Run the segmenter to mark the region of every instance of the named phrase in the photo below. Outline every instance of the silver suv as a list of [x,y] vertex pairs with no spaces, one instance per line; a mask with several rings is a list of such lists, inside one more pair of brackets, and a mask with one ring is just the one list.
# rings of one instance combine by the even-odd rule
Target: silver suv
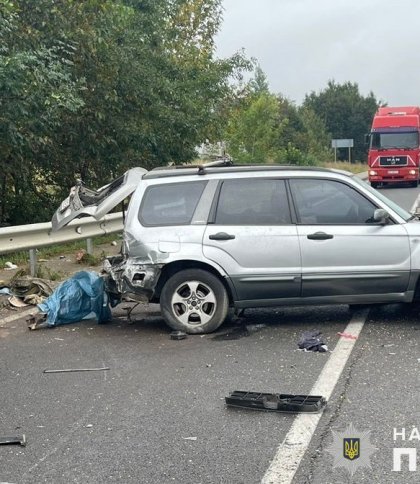
[[224,322],[230,306],[236,309],[252,307],[313,304],[357,304],[413,301],[418,292],[420,263],[420,224],[417,219],[352,174],[336,170],[282,166],[235,166],[223,162],[220,166],[198,166],[163,168],[147,171],[141,168],[134,168],[112,183],[94,192],[78,183],[53,217],[53,226],[56,230],[76,217],[91,215],[99,219],[133,192],[125,220],[124,238],[120,257],[109,258],[106,265],[108,290],[116,302],[124,295],[140,300],[160,303],[163,317],[171,328],[192,333],[207,333],[215,330]]

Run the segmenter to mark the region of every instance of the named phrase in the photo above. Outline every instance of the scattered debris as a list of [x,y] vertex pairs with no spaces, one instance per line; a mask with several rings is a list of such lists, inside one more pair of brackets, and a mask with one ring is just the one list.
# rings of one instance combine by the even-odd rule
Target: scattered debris
[[316,330],[311,331],[307,331],[302,334],[298,342],[298,347],[304,351],[323,352],[327,352],[329,347],[323,342],[321,337],[322,333]]
[[20,308],[25,307],[31,305],[28,303],[26,303],[21,299],[15,296],[11,296],[8,300],[10,305],[13,307]]
[[44,279],[32,277],[27,275],[21,275],[19,274],[12,279],[10,283],[10,290],[13,295],[13,299],[9,299],[9,303],[14,307],[23,307],[29,305],[36,305],[42,303],[46,298],[52,294],[53,288],[50,281]]
[[5,263],[5,270],[13,270],[18,268],[19,267],[15,264],[9,261]]
[[38,313],[37,315],[33,314],[29,316],[26,320],[28,324],[28,329],[33,330],[44,328],[48,326],[47,321],[46,323],[47,315],[44,313]]
[[26,303],[30,305],[34,305],[35,306],[42,303],[47,299],[45,298],[47,297],[36,294],[32,294],[25,296],[23,300]]
[[67,257],[65,255],[61,255],[60,254],[59,259],[64,259]]
[[7,287],[2,287],[0,290],[0,295],[11,295],[11,292],[9,288]]
[[26,437],[24,433],[22,436],[4,437],[0,437],[0,445],[13,445],[17,444],[22,446],[26,446]]
[[174,331],[170,333],[170,338],[173,340],[182,340],[187,338],[187,334],[185,332],[179,331]]
[[357,340],[358,338],[359,337],[346,332],[338,332],[337,334],[342,337],[348,339],[350,339]]
[[197,439],[197,437],[184,437],[183,440],[185,440],[196,441]]
[[235,340],[239,339],[243,337],[248,337],[250,334],[246,326],[239,326],[228,330],[228,331],[221,333],[217,334],[211,338],[214,341],[218,341]]
[[79,249],[81,250],[77,251],[75,258],[77,262],[81,262],[83,259],[86,253],[86,250],[82,249]]
[[88,428],[92,428],[94,426],[92,424],[88,424],[84,427]]
[[45,373],[59,373],[78,372],[82,372],[99,371],[103,371],[110,370],[110,368],[108,367],[103,367],[101,368],[86,368],[56,369],[46,369],[42,372]]
[[117,246],[117,242],[116,241],[112,241],[111,244],[111,246]]
[[238,391],[233,391],[225,399],[227,406],[250,408],[250,409],[271,411],[295,413],[299,412],[310,413],[318,412],[326,406],[327,402],[325,398],[321,396],[282,394]]
[[246,329],[250,332],[256,332],[261,330],[262,329],[266,328],[266,324],[260,323],[258,324],[248,324],[246,325]]
[[134,309],[140,304],[142,303],[138,302],[132,306],[126,306],[121,309],[125,310],[127,312],[127,316],[128,324],[134,324],[132,323],[136,322],[131,319],[131,314]]

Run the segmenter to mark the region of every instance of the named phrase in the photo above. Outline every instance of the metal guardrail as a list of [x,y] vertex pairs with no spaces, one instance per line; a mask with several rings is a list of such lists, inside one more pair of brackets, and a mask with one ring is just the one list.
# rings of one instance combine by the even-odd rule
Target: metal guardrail
[[0,228],[0,254],[25,250],[29,250],[31,275],[35,275],[36,271],[36,249],[41,247],[80,240],[87,240],[87,252],[91,253],[93,248],[92,243],[92,237],[119,232],[123,231],[123,219],[122,212],[105,215],[99,222],[92,217],[87,217],[75,220],[71,222],[65,227],[56,232],[52,232],[51,222],[8,227]]

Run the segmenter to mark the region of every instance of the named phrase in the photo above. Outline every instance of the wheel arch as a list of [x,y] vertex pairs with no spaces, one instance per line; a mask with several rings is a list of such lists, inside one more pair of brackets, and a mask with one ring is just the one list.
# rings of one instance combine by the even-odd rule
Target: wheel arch
[[163,267],[157,284],[151,302],[159,302],[162,289],[167,280],[177,272],[188,269],[202,269],[216,276],[223,284],[227,292],[230,305],[235,301],[235,290],[229,278],[222,275],[222,273],[213,266],[207,263],[195,260],[177,260],[179,261],[174,261],[167,264]]

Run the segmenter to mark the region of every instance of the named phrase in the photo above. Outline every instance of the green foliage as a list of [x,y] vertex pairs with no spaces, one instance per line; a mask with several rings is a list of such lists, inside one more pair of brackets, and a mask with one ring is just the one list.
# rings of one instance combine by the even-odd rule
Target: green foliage
[[253,77],[238,95],[236,102],[232,103],[228,117],[228,122],[224,137],[227,142],[229,154],[237,161],[247,163],[275,163],[306,165],[313,165],[331,158],[331,152],[328,148],[329,138],[325,125],[310,109],[298,108],[289,100],[279,95],[277,96],[269,92],[268,84],[261,68],[257,66]]
[[88,0],[81,2],[70,0],[17,0],[13,3],[1,0],[0,21],[0,223],[17,223],[43,221],[49,218],[60,200],[79,176],[88,184],[100,186],[130,167],[140,165],[148,168],[173,162],[180,163],[195,157],[195,147],[206,138],[215,138],[221,131],[223,119],[219,114],[232,89],[230,81],[237,72],[249,65],[240,54],[228,59],[215,59],[214,54],[214,38],[221,24],[221,0]]
[[229,154],[236,160],[247,163],[262,163],[274,160],[278,154],[276,147],[277,140],[281,132],[282,126],[279,122],[277,100],[275,96],[269,93],[264,92],[258,95],[253,95],[248,99],[244,99],[238,107],[233,110],[226,134],[228,145]]
[[365,97],[360,94],[357,83],[346,82],[342,84],[338,84],[333,81],[329,81],[326,89],[323,90],[318,93],[312,92],[306,96],[303,104],[304,108],[311,109],[317,116],[323,120],[333,139],[354,139],[354,150],[353,155],[356,160],[364,160],[366,157],[367,149],[364,143],[364,135],[369,131],[373,116],[380,104],[372,92]]

